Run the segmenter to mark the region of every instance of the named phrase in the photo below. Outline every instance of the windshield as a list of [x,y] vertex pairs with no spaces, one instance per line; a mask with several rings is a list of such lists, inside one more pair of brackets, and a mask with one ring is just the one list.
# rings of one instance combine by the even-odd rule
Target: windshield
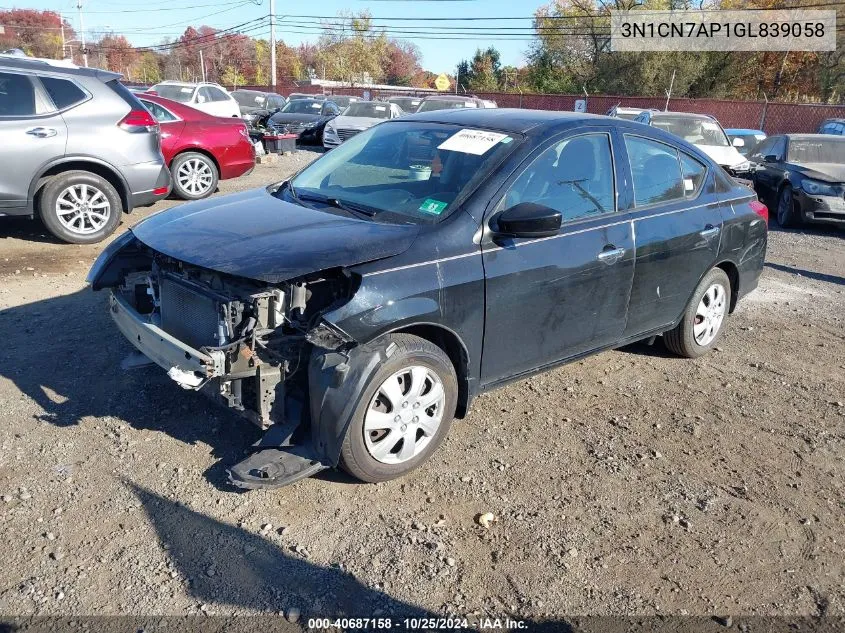
[[440,100],[435,99],[423,101],[421,104],[418,111],[423,112],[446,109],[475,108],[477,107],[474,102],[453,100]]
[[681,116],[661,116],[652,118],[652,125],[680,137],[690,143],[699,145],[716,146],[728,146],[729,142],[720,125],[715,120],[695,117]]
[[239,106],[262,108],[266,108],[267,99],[266,95],[260,93],[242,92],[235,91],[231,93],[234,99],[235,99]]
[[152,87],[151,90],[162,97],[183,103],[188,103],[190,101],[195,89],[193,86],[187,86],[163,84],[159,84]]
[[320,114],[323,103],[304,99],[295,99],[288,102],[281,111],[283,113],[311,114]]
[[445,216],[474,190],[515,146],[514,137],[506,134],[466,128],[457,125],[396,120],[374,127],[353,137],[307,167],[290,182],[296,195],[305,202],[311,197],[365,208],[368,216],[374,214],[380,220],[403,222],[432,223]]
[[640,112],[631,112],[617,111],[615,117],[627,120],[633,120],[639,116]]
[[845,138],[841,139],[834,137],[821,139],[790,139],[788,149],[788,161],[794,163],[820,163],[845,164]]
[[342,114],[349,117],[361,117],[385,119],[389,118],[390,110],[389,106],[383,103],[369,102],[352,102],[349,106]]

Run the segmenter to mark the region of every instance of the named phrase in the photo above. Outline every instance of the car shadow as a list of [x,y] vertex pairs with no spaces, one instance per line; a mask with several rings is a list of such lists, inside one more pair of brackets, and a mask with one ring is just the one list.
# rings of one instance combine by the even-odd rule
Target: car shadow
[[843,228],[839,226],[831,224],[804,224],[803,226],[792,228],[781,227],[774,218],[770,217],[768,228],[769,232],[787,233],[794,234],[803,234],[815,236],[824,236],[839,235],[843,234]]
[[818,281],[841,285],[845,285],[845,277],[817,272],[769,262],[765,262],[764,267],[791,274],[795,274],[804,277]]
[[211,447],[211,454],[218,461],[205,472],[207,480],[219,489],[236,490],[228,485],[225,468],[239,461],[262,433],[257,427],[218,406],[197,392],[183,390],[156,367],[124,371],[119,363],[134,349],[120,334],[108,315],[106,294],[93,292],[87,288],[77,292],[0,310],[0,337],[5,343],[0,349],[0,376],[8,380],[42,409],[37,420],[62,428],[80,424],[87,417],[123,422],[133,428],[161,432],[188,445],[205,444]]
[[0,240],[7,239],[16,239],[34,243],[63,244],[64,242],[55,237],[50,233],[39,219],[33,219],[25,217],[4,217],[0,219]]

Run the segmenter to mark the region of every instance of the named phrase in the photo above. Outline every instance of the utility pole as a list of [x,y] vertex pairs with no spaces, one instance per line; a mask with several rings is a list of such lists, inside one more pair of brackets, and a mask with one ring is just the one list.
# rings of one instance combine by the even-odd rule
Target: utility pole
[[206,82],[206,72],[204,64],[203,53],[202,49],[200,47],[199,53],[201,69],[202,82]]
[[62,13],[59,14],[60,20],[61,37],[62,43],[62,49],[61,58],[64,59],[66,54],[66,46],[64,30],[64,19]]
[[79,21],[80,33],[80,38],[82,49],[84,66],[88,68],[88,59],[86,45],[85,41],[84,24],[82,12],[82,0],[77,0],[78,17]]
[[673,72],[670,83],[669,90],[665,91],[666,97],[666,101],[664,111],[668,111],[668,108],[674,83],[675,76],[676,72],[674,69]]
[[277,70],[276,61],[276,36],[275,32],[276,16],[275,14],[276,10],[275,0],[270,0],[270,49],[271,85],[275,91],[275,89],[277,82],[276,74]]

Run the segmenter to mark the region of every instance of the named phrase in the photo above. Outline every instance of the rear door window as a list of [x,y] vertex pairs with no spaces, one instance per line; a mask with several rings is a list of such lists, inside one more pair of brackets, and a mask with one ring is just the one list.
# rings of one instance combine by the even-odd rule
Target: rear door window
[[642,137],[625,135],[625,142],[631,167],[635,201],[635,205],[639,207],[679,200],[685,197],[684,181],[677,151],[674,147]]
[[72,81],[45,76],[41,76],[39,79],[58,110],[63,110],[87,100],[88,96],[85,92]]
[[163,123],[179,120],[175,116],[162,106],[156,103],[142,99],[141,100],[142,104],[148,109],[158,122]]
[[701,190],[704,183],[707,170],[705,165],[691,156],[682,152],[681,155],[681,163],[684,185],[684,191],[687,197],[696,197]]

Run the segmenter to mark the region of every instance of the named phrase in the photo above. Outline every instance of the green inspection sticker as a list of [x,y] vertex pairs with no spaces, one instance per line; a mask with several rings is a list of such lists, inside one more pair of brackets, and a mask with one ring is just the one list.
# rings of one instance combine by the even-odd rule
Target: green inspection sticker
[[429,198],[427,198],[419,208],[419,211],[434,215],[440,215],[448,205],[448,203]]
[[507,144],[513,141],[512,137],[507,136],[500,141],[503,144]]

